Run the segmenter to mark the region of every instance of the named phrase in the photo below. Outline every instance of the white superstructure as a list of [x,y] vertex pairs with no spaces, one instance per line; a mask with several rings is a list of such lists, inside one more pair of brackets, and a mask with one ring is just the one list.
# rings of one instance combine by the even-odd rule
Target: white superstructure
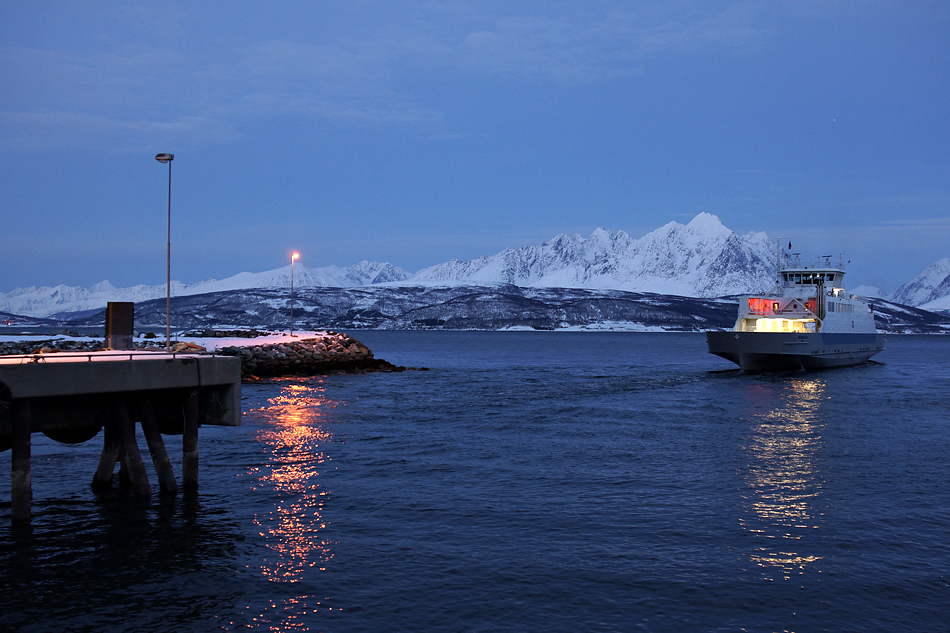
[[797,255],[783,257],[785,265],[780,265],[775,287],[767,293],[741,296],[739,303],[739,313],[733,330],[728,332],[706,332],[709,352],[735,362],[742,370],[757,371],[826,368],[852,365],[863,362],[884,349],[885,335],[877,332],[874,322],[872,304],[847,292],[843,284],[844,270],[843,261],[834,266],[829,255],[817,264],[802,265]]
[[733,330],[739,332],[794,332],[805,333],[828,332],[875,333],[873,306],[866,301],[846,292],[843,282],[845,272],[843,262],[832,266],[830,257],[825,257],[823,263],[803,266],[796,255],[780,271],[775,288],[768,293],[760,295],[747,295],[740,298],[738,319]]

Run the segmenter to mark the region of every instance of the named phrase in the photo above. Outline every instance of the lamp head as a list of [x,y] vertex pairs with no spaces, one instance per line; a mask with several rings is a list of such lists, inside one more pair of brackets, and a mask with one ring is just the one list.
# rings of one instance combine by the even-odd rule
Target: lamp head
[[299,253],[295,252],[292,255],[292,262],[300,257]]
[[169,153],[160,153],[155,156],[156,160],[162,163],[168,163],[174,159],[174,155]]

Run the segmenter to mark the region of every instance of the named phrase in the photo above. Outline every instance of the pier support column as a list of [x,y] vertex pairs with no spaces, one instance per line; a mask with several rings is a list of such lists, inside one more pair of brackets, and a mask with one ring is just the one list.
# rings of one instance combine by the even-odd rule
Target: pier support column
[[198,487],[198,441],[199,413],[197,396],[193,395],[185,401],[184,410],[185,415],[183,439],[183,457],[182,470],[183,488],[187,490],[196,491]]
[[114,420],[106,423],[104,427],[104,436],[103,449],[101,454],[97,471],[94,476],[92,484],[93,490],[99,491],[111,489],[112,481],[115,465],[120,453],[121,443],[119,432]]
[[[125,451],[121,446],[118,454],[119,468],[119,484],[121,488],[127,488],[131,487],[132,483],[127,461],[125,457]],[[121,440],[121,433],[120,435],[120,442]]]
[[122,449],[125,454],[123,461],[127,466],[134,490],[138,494],[144,496],[151,496],[151,490],[140,452],[135,439],[134,424],[129,414],[127,406],[124,400],[120,398],[115,401],[114,413],[121,440]]
[[32,490],[31,483],[31,403],[29,399],[13,400],[12,422],[11,499],[12,521],[17,522],[29,522],[31,517]]
[[148,446],[154,467],[158,476],[161,492],[177,493],[178,489],[171,464],[167,454],[154,411],[148,398],[143,396],[139,400],[139,418]]

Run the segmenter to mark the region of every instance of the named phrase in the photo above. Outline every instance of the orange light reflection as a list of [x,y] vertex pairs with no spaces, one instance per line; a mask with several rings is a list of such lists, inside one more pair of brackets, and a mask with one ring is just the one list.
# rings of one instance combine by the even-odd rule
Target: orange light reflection
[[260,613],[256,613],[257,607],[246,606],[242,614],[227,619],[219,618],[219,629],[227,631],[237,630],[246,631],[270,631],[274,632],[293,631],[304,632],[314,630],[322,630],[326,624],[314,619],[313,615],[324,614],[342,613],[341,608],[329,606],[327,597],[321,600],[317,596],[301,595],[267,603]]
[[815,457],[822,444],[821,429],[823,425],[819,416],[825,385],[823,380],[794,380],[781,387],[754,385],[747,394],[753,421],[748,445],[744,447],[749,457],[746,483],[750,492],[742,496],[752,513],[739,521],[746,530],[768,541],[747,556],[769,577],[771,569],[778,572],[787,581],[794,574],[803,574],[806,566],[823,558],[800,552],[808,549],[808,534],[819,527],[820,511],[815,507],[822,488],[822,481],[815,464]]
[[260,488],[271,491],[277,500],[271,511],[255,515],[254,521],[271,554],[262,561],[261,571],[269,580],[283,582],[298,582],[306,570],[316,568],[323,571],[333,556],[330,549],[332,543],[321,535],[328,525],[323,516],[323,505],[331,492],[321,489],[318,479],[321,470],[330,459],[324,450],[334,440],[324,424],[327,413],[341,403],[325,397],[325,388],[320,382],[311,385],[287,384],[265,408],[272,425],[260,431],[255,440],[268,446],[267,452],[273,460],[269,466],[253,469],[248,473],[258,478]]

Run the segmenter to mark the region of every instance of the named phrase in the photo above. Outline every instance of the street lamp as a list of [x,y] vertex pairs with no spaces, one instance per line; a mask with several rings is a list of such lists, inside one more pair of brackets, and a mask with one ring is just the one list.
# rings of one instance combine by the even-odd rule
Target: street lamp
[[292,264],[291,287],[290,315],[290,336],[294,338],[293,331],[293,327],[294,323],[293,318],[294,289],[294,263],[299,257],[299,253],[294,252],[291,257]]
[[168,164],[168,229],[167,252],[166,308],[166,352],[170,352],[170,231],[171,209],[171,162],[174,158],[174,154],[164,153],[160,153],[155,156],[156,161]]

